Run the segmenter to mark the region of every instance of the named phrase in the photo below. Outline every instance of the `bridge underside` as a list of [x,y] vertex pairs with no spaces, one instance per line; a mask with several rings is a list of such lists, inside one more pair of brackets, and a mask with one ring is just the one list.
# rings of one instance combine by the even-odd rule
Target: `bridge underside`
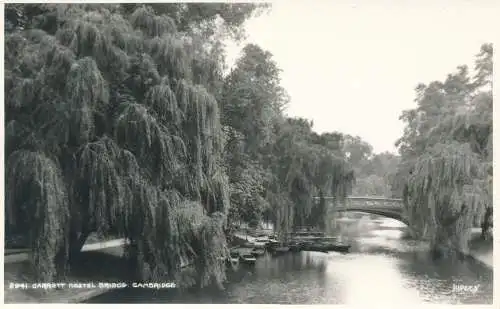
[[340,208],[335,210],[338,212],[360,212],[364,213],[377,215],[397,220],[407,225],[408,225],[406,218],[402,217],[401,211],[399,210],[393,209],[395,210],[389,209],[379,209],[371,207],[369,208],[361,208],[351,207],[349,208]]

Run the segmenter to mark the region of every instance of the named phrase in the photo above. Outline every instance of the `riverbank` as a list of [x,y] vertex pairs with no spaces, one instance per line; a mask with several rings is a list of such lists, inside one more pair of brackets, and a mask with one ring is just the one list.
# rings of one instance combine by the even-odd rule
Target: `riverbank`
[[[481,228],[472,228],[470,231],[469,244],[469,248],[468,252],[462,252],[467,258],[472,259],[478,262],[487,267],[492,269],[494,264],[493,253],[493,239],[491,238],[487,240],[482,239],[481,234]],[[403,234],[402,239],[412,239],[412,236],[407,229]]]
[[[80,264],[73,269],[64,282],[68,284],[70,283],[94,283],[95,287],[76,286],[71,288],[67,286],[63,288],[53,288],[45,290],[41,288],[31,288],[32,284],[36,282],[33,275],[30,271],[28,260],[19,257],[12,261],[4,263],[4,303],[77,303],[107,292],[111,289],[98,286],[99,282],[106,283],[117,283],[126,281],[125,274],[127,274],[129,268],[126,262],[121,257],[123,253],[123,245],[118,247],[106,248],[96,251],[82,252]],[[24,284],[29,288],[12,288],[12,284]]]
[[481,237],[481,228],[473,228],[471,231],[471,235],[469,243],[469,251],[467,255],[490,268],[493,269],[494,262],[493,257],[493,242],[492,238],[484,241]]
[[[414,305],[431,304],[480,304],[491,305],[493,300],[493,275],[491,270],[477,262],[467,263],[450,259],[433,259],[427,254],[425,246],[415,247],[415,242],[402,240],[398,236],[404,227],[394,231],[390,220],[371,220],[375,223],[365,232],[344,235],[353,239],[353,254],[346,255],[305,252],[295,254],[265,255],[258,258],[253,267],[241,264],[228,273],[228,281],[223,292],[213,289],[194,289],[182,292],[175,290],[153,291],[139,289],[119,290],[104,294],[86,302],[96,304],[114,303],[155,304],[232,304],[236,303],[259,304],[299,304],[303,305],[322,304],[358,305],[381,304],[393,305],[398,304]],[[476,293],[452,293],[457,283],[482,286]],[[255,238],[242,232],[236,233],[236,238],[241,242],[251,241]],[[381,287],[374,292],[373,286]]]
[[[486,240],[482,239],[481,234],[481,228],[472,228],[470,232],[469,251],[463,253],[467,258],[472,259],[491,269],[493,269],[494,262],[493,257],[493,243],[492,238]],[[253,237],[242,231],[234,234],[233,245],[241,245],[248,241],[252,242],[257,238]],[[352,222],[356,221],[356,219],[344,218],[341,222]],[[407,231],[403,235],[403,239],[412,237]]]
[[[52,289],[44,293],[39,289],[10,289],[11,283],[34,283],[33,277],[28,273],[27,253],[14,251],[10,254],[5,254],[4,277],[4,287],[5,303],[78,303],[110,291],[110,288],[74,288]],[[79,282],[83,283],[94,282],[97,286],[99,282],[116,283],[126,281],[125,274],[129,273],[127,264],[121,258],[123,251],[122,239],[96,244],[86,244],[82,251],[82,262],[77,269],[74,269],[65,282]],[[473,229],[471,232],[470,249],[467,255],[470,259],[474,259],[489,268],[493,269],[493,242],[480,239],[481,229]],[[236,232],[229,246],[239,246],[248,241],[254,241],[255,237],[251,236],[244,232]]]

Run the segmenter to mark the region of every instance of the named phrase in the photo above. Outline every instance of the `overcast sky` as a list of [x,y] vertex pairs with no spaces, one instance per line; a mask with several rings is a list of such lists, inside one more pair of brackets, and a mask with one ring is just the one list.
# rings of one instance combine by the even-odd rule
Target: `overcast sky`
[[[465,64],[472,65],[482,43],[494,41],[494,21],[498,17],[493,9],[495,1],[482,0],[468,1],[376,1],[291,0],[286,2],[275,2],[269,13],[249,21],[247,25],[248,42],[254,42],[272,53],[282,72],[282,84],[292,97],[287,113],[291,116],[305,117],[314,121],[314,129],[318,132],[338,131],[348,134],[357,135],[371,144],[376,152],[388,151],[397,152],[394,143],[401,135],[404,125],[398,118],[402,111],[414,107],[414,87],[421,82],[428,83],[434,80],[442,80],[459,65]],[[228,45],[228,57],[233,61],[239,55],[242,46]]]

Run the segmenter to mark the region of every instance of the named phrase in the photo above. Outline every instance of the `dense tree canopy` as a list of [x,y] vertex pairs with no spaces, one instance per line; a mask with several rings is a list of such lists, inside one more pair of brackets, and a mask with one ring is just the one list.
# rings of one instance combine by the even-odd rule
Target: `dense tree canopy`
[[[133,260],[138,275],[143,278],[174,277],[180,284],[219,285],[226,279],[222,258],[227,252],[226,238],[228,222],[245,222],[256,225],[263,220],[274,222],[279,232],[284,233],[297,226],[308,225],[327,228],[334,205],[326,203],[324,196],[334,196],[339,202],[349,194],[403,196],[412,227],[420,235],[430,234],[434,245],[462,246],[467,228],[480,220],[487,209],[492,209],[492,45],[484,45],[477,59],[476,75],[471,78],[465,65],[444,81],[416,87],[418,108],[402,113],[407,126],[399,144],[400,157],[389,153],[374,154],[371,146],[360,138],[336,132],[317,134],[307,119],[286,117],[285,112],[289,97],[280,84],[279,69],[271,54],[255,44],[247,44],[227,75],[223,39],[242,39],[244,21],[267,6],[250,4],[173,4],[13,4],[6,7],[5,55],[6,234],[25,233],[33,250],[31,262],[41,280],[50,281],[65,273],[91,232],[126,237],[132,244],[128,257]],[[195,271],[187,278],[180,279],[181,261],[194,262]]]
[[[177,275],[183,259],[196,259],[198,284],[221,283],[224,278],[220,258],[225,252],[225,238],[222,232],[229,206],[228,180],[223,165],[224,135],[220,121],[219,104],[209,90],[220,75],[222,63],[214,63],[204,44],[193,35],[178,30],[176,22],[171,16],[157,14],[159,7],[139,6],[133,8],[116,5],[39,5],[13,6],[15,14],[7,16],[13,26],[6,34],[5,88],[6,92],[6,218],[9,231],[28,230],[33,248],[33,264],[42,279],[49,281],[64,269],[65,261],[81,248],[81,241],[92,231],[121,234],[135,243],[139,252],[135,255],[142,276]],[[237,27],[253,7],[244,13],[237,10],[227,19],[238,18],[231,26]]]
[[[354,175],[352,170],[346,161],[340,149],[333,149],[333,143],[327,143],[333,135],[324,135],[322,138],[312,131],[312,123],[304,119],[288,119],[280,128],[276,144],[273,151],[274,155],[268,162],[273,169],[273,175],[278,179],[273,183],[280,184],[281,188],[272,188],[269,192],[272,199],[281,206],[276,219],[282,229],[287,230],[293,225],[299,226],[304,224],[324,226],[328,218],[325,217],[326,212],[321,203],[317,204],[310,197],[322,195],[334,196],[343,199],[350,191]],[[327,146],[320,142],[326,142]]]
[[390,197],[394,195],[393,188],[400,158],[396,155],[390,152],[378,153],[374,153],[371,145],[358,136],[344,135],[342,139],[342,149],[349,163],[353,168],[355,179],[355,183],[352,189],[352,195],[357,196],[381,196]]
[[[5,39],[6,183],[6,234],[21,233],[28,235],[33,252],[31,262],[41,280],[49,281],[64,274],[90,233],[111,234],[128,238],[133,243],[128,256],[134,261],[139,276],[143,278],[169,277],[178,279],[179,284],[221,284],[226,278],[221,257],[226,254],[226,223],[235,219],[256,223],[264,217],[276,223],[280,230],[287,231],[295,223],[324,223],[325,206],[314,206],[311,197],[318,194],[333,194],[342,199],[347,193],[353,176],[341,150],[341,134],[315,134],[307,121],[287,118],[283,112],[289,97],[280,85],[279,70],[271,54],[254,45],[246,45],[240,58],[228,76],[223,75],[225,63],[222,39],[229,37],[239,39],[244,32],[242,26],[245,20],[264,6],[236,4],[100,4],[15,4],[7,6]],[[194,261],[195,271],[190,278],[179,279],[181,261]],[[294,214],[305,214],[306,222]]]
[[493,105],[492,90],[492,57],[493,49],[491,44],[484,44],[476,59],[475,76],[471,78],[467,66],[460,66],[456,73],[448,75],[444,82],[435,81],[427,85],[421,84],[416,87],[418,108],[405,111],[401,117],[407,124],[403,137],[398,142],[402,160],[399,170],[400,179],[405,183],[404,192],[405,201],[411,224],[417,234],[430,236],[434,247],[451,247],[463,249],[467,246],[469,228],[481,221],[487,209],[492,208],[492,109]]
[[348,193],[348,187],[352,181],[352,174],[345,160],[341,147],[342,135],[329,133],[320,136],[312,131],[312,124],[304,119],[287,118],[283,113],[289,97],[280,85],[279,70],[270,53],[253,44],[249,44],[243,49],[241,57],[226,79],[223,94],[222,121],[229,131],[226,151],[231,190],[231,215],[233,219],[256,223],[262,218],[274,222],[278,229],[285,232],[295,225],[324,225],[326,209],[319,210],[311,197],[318,195],[321,190],[328,195],[334,194],[343,197]]
[[244,47],[242,54],[234,67],[225,80],[222,97],[222,122],[228,130],[228,141],[226,147],[227,164],[231,187],[232,218],[236,220],[243,220],[255,225],[262,219],[262,215],[270,206],[264,196],[266,187],[271,179],[268,171],[262,163],[266,151],[274,141],[274,135],[273,130],[280,116],[280,111],[274,108],[280,102],[286,99],[286,94],[279,84],[279,70],[270,53],[264,51],[256,45],[251,44]]

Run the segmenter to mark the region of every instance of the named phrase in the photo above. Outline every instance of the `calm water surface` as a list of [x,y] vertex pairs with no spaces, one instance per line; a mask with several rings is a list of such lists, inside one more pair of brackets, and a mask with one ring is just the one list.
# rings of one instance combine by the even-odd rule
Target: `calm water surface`
[[[266,256],[259,258],[255,267],[242,267],[230,276],[230,281],[225,291],[219,292],[212,290],[179,293],[175,290],[149,290],[135,289],[117,290],[92,299],[91,303],[251,303],[294,304],[331,304],[376,303],[413,304],[424,303],[459,304],[493,304],[493,274],[492,270],[479,264],[465,261],[443,260],[434,261],[429,257],[425,243],[401,239],[405,226],[398,222],[390,219],[371,220],[368,216],[361,219],[347,222],[339,219],[337,226],[352,244],[352,250],[350,254],[304,252],[276,257]],[[457,285],[478,286],[477,292],[469,291],[457,292],[452,288]]]

